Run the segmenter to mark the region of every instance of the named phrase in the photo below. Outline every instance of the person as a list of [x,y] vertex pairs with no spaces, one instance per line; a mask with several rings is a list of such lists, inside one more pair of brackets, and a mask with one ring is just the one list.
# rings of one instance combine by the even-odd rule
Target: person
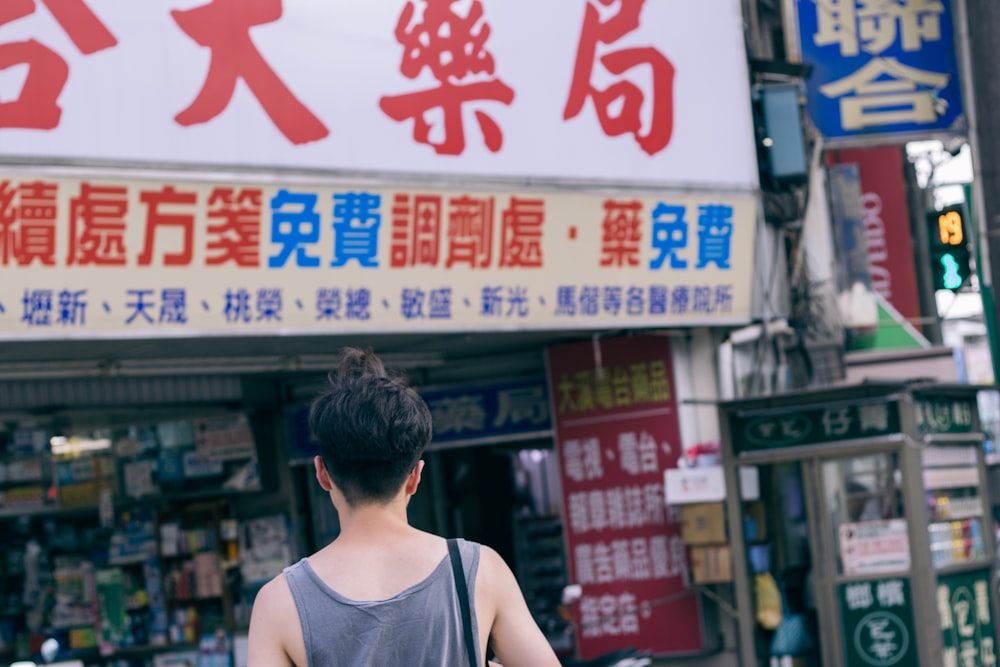
[[[456,667],[470,664],[455,579],[445,539],[409,525],[406,512],[408,501],[417,491],[425,464],[421,457],[431,438],[431,415],[425,403],[401,376],[390,375],[373,351],[347,348],[337,373],[331,374],[329,387],[313,401],[308,422],[321,450],[314,460],[316,479],[337,510],[342,530],[331,543],[286,569],[262,587],[253,603],[248,638],[248,666],[343,667]],[[485,665],[488,642],[504,667],[558,667],[559,661],[531,615],[512,571],[494,549],[459,539],[461,558],[466,576],[477,664]]]

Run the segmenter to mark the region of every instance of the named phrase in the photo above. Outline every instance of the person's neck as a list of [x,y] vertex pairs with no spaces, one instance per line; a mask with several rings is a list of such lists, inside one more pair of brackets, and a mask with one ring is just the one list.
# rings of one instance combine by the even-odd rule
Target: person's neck
[[405,503],[394,502],[389,504],[367,504],[355,506],[349,506],[338,510],[340,521],[340,535],[338,539],[346,541],[368,541],[393,538],[397,537],[401,534],[414,530],[408,523]]

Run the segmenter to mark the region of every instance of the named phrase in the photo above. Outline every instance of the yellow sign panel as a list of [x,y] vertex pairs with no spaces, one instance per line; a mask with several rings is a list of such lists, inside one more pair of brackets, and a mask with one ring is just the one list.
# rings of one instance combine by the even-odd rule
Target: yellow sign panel
[[691,194],[651,196],[342,187],[310,184],[290,185],[56,178],[11,174],[0,179],[0,336],[6,338],[227,335],[246,333],[322,333],[668,327],[742,323],[749,320],[757,202],[752,195]]

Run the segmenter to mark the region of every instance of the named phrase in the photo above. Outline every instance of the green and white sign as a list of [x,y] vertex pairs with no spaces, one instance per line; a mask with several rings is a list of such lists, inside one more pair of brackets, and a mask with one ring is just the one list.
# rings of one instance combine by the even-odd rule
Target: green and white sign
[[836,441],[880,437],[900,432],[901,427],[899,407],[896,400],[880,399],[872,401],[798,406],[758,413],[752,412],[731,414],[730,419],[730,429],[733,436],[733,447],[737,453],[825,443]]
[[984,570],[969,572],[962,572],[939,577],[937,591],[937,606],[943,634],[943,650],[942,667],[993,667],[997,665],[997,655],[989,588],[989,572]]
[[842,620],[847,667],[910,667],[917,664],[917,650],[909,583],[904,577],[843,583],[838,586],[838,595]]

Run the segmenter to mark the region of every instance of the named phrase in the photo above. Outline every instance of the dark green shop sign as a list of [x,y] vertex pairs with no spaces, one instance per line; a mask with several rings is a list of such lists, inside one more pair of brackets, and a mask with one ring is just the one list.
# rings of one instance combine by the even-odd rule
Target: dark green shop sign
[[917,650],[909,583],[907,579],[895,578],[844,583],[837,586],[842,622],[847,667],[910,667],[917,664]]
[[883,436],[899,432],[901,427],[898,403],[889,401],[830,406],[805,406],[794,410],[761,414],[735,414],[729,417],[735,452],[752,451],[817,444],[826,442]]
[[968,398],[958,398],[936,397],[919,400],[915,403],[918,429],[920,433],[929,434],[965,434],[973,432],[974,424],[974,418],[978,409],[976,400]]
[[937,591],[937,606],[943,634],[943,648],[942,667],[993,667],[997,665],[997,657],[989,591],[989,571],[978,571],[957,573],[939,577]]

